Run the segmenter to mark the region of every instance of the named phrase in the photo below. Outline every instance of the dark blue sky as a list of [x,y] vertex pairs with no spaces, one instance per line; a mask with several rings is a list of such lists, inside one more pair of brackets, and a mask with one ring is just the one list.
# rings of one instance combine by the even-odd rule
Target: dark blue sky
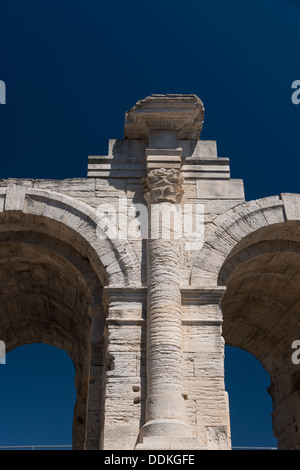
[[[288,192],[299,192],[300,107],[291,103],[292,82],[300,78],[299,49],[300,0],[191,0],[113,1],[109,2],[68,0],[0,0],[0,79],[6,82],[7,104],[0,107],[0,178],[66,178],[86,176],[88,154],[107,154],[108,138],[123,138],[124,113],[140,99],[153,93],[195,93],[203,100],[206,110],[202,138],[217,140],[219,156],[230,157],[232,178],[244,178],[247,200]],[[267,431],[258,438],[257,425],[252,426],[252,436],[248,425],[241,428],[242,411],[231,404],[233,427],[232,432],[234,445],[273,445],[270,412],[258,415],[261,431],[265,422]],[[23,433],[12,426],[7,434],[0,416],[0,444],[57,441],[47,434],[43,435],[32,426],[22,425]],[[234,375],[234,366],[247,371],[245,356],[237,361],[231,360],[227,376],[242,396],[241,383]],[[3,400],[17,420],[21,412],[12,394]],[[260,364],[250,384],[263,382],[261,388],[269,401],[265,389],[269,385],[258,379]],[[249,412],[248,424],[255,419],[247,398],[241,405]],[[6,366],[0,365],[0,374],[13,369],[8,355]],[[60,436],[61,444],[70,442],[70,433]],[[30,404],[24,401],[24,408]]]

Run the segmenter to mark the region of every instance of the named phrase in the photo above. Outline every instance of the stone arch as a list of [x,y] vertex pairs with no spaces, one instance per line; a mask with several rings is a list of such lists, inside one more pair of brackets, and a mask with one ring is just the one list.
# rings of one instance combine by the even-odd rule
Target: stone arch
[[0,190],[0,338],[5,342],[7,353],[14,348],[28,343],[41,342],[65,349],[73,361],[76,372],[75,386],[77,393],[73,425],[73,449],[99,448],[104,420],[104,411],[98,407],[104,399],[103,382],[105,372],[106,334],[105,314],[102,299],[103,287],[135,285],[138,281],[138,264],[134,253],[127,241],[121,240],[99,239],[97,215],[95,209],[84,203],[56,192],[31,189],[24,185],[11,184]]
[[223,315],[222,332],[226,344],[244,349],[254,355],[261,363],[270,376],[271,384],[269,391],[272,397],[274,410],[272,415],[274,435],[278,438],[278,447],[282,449],[300,448],[296,425],[291,424],[299,420],[299,372],[291,359],[293,351],[291,347],[293,341],[300,339],[300,230],[299,195],[283,194],[279,197],[273,197],[244,203],[219,217],[210,228],[212,232],[197,259],[191,280],[200,284],[226,286],[220,304]]
[[[31,223],[35,226],[35,231],[51,231],[57,234],[57,230],[62,240],[66,240],[65,226],[73,232],[73,239],[69,241],[88,258],[103,285],[119,285],[123,286],[139,284],[139,261],[136,254],[126,239],[111,239],[105,236],[101,227],[101,220],[97,213],[96,209],[83,202],[66,195],[49,190],[33,189],[23,185],[11,183],[7,187],[0,190],[0,214],[4,216],[4,220],[14,218],[10,214],[23,214],[36,220]],[[40,221],[39,224],[34,224],[38,217]],[[103,238],[98,237],[102,232]]]
[[300,194],[282,194],[279,196],[273,196],[243,203],[234,207],[215,218],[215,220],[205,228],[205,243],[193,262],[190,277],[190,285],[211,286],[222,284],[219,279],[219,275],[223,264],[232,249],[244,238],[250,235],[258,230],[273,224],[285,222],[289,220],[300,220]]
[[[218,217],[208,229],[211,233],[194,263],[191,275],[191,285],[210,286],[227,286],[221,302],[222,307],[230,300],[233,309],[240,309],[240,302],[242,297],[245,303],[244,310],[255,302],[262,311],[272,304],[272,310],[275,318],[277,311],[294,312],[289,322],[295,327],[292,318],[298,324],[298,317],[296,307],[296,300],[286,299],[264,289],[256,282],[255,275],[260,274],[266,278],[271,275],[279,281],[284,282],[289,296],[291,291],[297,286],[296,278],[300,264],[300,194],[283,194],[279,197],[270,197],[254,201],[246,202],[230,210]],[[261,327],[260,322],[250,325],[245,322],[241,325],[241,316],[237,319],[239,336],[247,338],[247,347],[244,341],[233,341],[234,322],[233,318],[229,329],[228,324],[228,318],[223,318],[223,328],[228,344],[245,348],[259,359],[270,374],[275,365],[268,364],[265,352],[267,343],[272,344],[276,352],[277,361],[281,360],[283,353],[282,346],[287,352],[287,344],[281,345],[277,338],[267,334],[262,342],[260,355],[255,341],[256,347],[251,347],[250,337],[254,338],[258,336],[257,332]],[[241,290],[240,285],[246,271],[247,279],[243,281],[247,289]]]

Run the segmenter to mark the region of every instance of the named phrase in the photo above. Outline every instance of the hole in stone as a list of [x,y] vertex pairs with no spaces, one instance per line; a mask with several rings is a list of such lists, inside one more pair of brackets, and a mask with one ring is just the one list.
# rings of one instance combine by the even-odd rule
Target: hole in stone
[[296,391],[300,391],[300,373],[298,370],[293,376],[292,378],[293,382],[293,390]]
[[107,371],[113,371],[115,368],[115,364],[114,362],[115,358],[112,354],[108,353],[107,356],[107,361],[106,365]]

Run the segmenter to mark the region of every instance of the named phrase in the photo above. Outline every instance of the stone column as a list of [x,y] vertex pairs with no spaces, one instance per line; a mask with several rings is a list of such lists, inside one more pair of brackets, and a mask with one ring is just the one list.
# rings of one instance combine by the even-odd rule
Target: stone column
[[185,399],[183,373],[183,345],[180,279],[180,240],[178,232],[181,228],[180,218],[176,217],[182,194],[182,177],[181,173],[182,147],[179,142],[187,141],[196,143],[200,136],[204,118],[204,109],[202,101],[194,95],[152,95],[140,101],[125,114],[124,139],[143,141],[147,143],[146,154],[146,163],[147,175],[145,193],[148,209],[147,271],[147,381],[146,420],[140,431],[140,442],[135,448],[142,449],[167,449],[200,448],[192,437],[192,431],[185,421]]
[[[147,254],[148,271],[147,348],[147,383],[146,424],[142,427],[140,435],[144,446],[139,448],[171,448],[173,446],[184,445],[185,438],[191,439],[191,428],[185,424],[185,412],[183,374],[183,357],[180,276],[180,258],[179,249],[181,224],[180,217],[176,216],[182,193],[182,180],[180,172],[180,159],[181,149],[174,149],[167,152],[170,161],[172,152],[173,156],[172,168],[164,168],[165,161],[159,168],[148,168],[145,197],[148,204],[149,222],[149,234]],[[147,164],[150,157],[163,152],[153,149],[147,150]]]

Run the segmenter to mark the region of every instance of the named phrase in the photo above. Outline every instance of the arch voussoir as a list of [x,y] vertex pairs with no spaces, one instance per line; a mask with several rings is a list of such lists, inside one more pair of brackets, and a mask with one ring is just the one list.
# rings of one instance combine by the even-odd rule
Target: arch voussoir
[[136,254],[127,240],[111,239],[105,234],[101,235],[100,220],[95,208],[70,196],[50,190],[32,188],[26,185],[10,183],[7,187],[0,190],[0,214],[5,215],[5,221],[11,224],[17,215],[21,213],[33,219],[29,223],[34,230],[47,232],[52,231],[53,235],[58,237],[70,243],[83,254],[90,257],[94,268],[101,263],[102,269],[97,268],[102,282],[109,285],[127,285],[130,281],[131,285],[139,285],[139,261]]
[[[201,251],[195,259],[191,270],[190,285],[207,285],[208,280],[207,271],[213,274],[209,281],[210,285],[218,283],[218,275],[225,260],[231,251],[240,241],[246,237],[251,237],[251,234],[256,233],[255,237],[258,239],[257,231],[270,225],[287,221],[287,214],[289,214],[290,220],[300,220],[300,198],[296,194],[294,199],[291,195],[281,195],[268,197],[240,204],[215,218],[212,224],[207,231],[208,236]],[[299,215],[297,210],[292,211],[287,208],[294,205],[295,200],[299,206]]]

